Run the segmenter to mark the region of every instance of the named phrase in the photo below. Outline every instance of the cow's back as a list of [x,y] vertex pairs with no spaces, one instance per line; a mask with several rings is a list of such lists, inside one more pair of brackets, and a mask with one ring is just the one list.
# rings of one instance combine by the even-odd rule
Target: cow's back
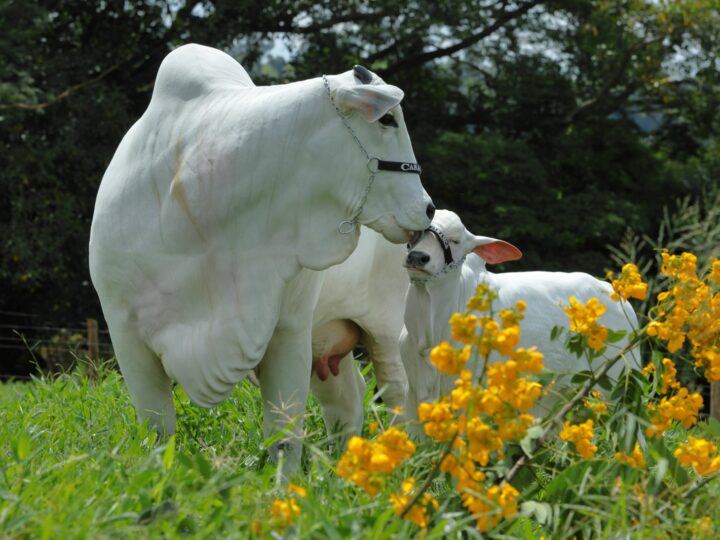
[[[499,292],[495,308],[500,309],[514,306],[518,300],[524,301],[527,306],[521,326],[520,345],[524,347],[536,346],[545,356],[545,366],[559,372],[576,371],[567,362],[573,355],[564,348],[565,336],[551,342],[550,334],[554,326],[569,328],[569,318],[563,309],[570,304],[569,297],[574,296],[580,302],[585,303],[594,297],[606,306],[605,314],[599,319],[599,323],[606,326],[611,330],[623,330],[630,332],[638,327],[636,316],[631,306],[625,302],[615,303],[610,297],[612,290],[611,286],[585,273],[577,272],[514,272],[499,274],[486,273],[490,286]],[[619,342],[609,345],[605,357],[612,357],[619,352],[628,340],[627,336]],[[619,373],[621,364],[617,364],[610,373],[615,376]],[[637,360],[631,352],[630,357],[637,368]]]

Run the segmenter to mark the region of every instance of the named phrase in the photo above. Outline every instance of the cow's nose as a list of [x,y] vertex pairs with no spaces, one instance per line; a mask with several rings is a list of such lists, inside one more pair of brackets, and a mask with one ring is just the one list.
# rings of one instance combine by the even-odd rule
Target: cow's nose
[[428,218],[428,219],[432,220],[434,216],[435,212],[435,208],[433,204],[429,203],[426,209],[426,214]]
[[420,251],[412,251],[407,255],[406,262],[407,267],[421,267],[425,265],[430,261],[430,257],[427,253]]

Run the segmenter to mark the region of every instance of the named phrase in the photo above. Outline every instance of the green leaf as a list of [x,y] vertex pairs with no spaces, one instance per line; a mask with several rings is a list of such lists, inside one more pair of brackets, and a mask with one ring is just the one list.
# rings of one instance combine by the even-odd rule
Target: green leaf
[[553,341],[557,340],[562,334],[563,333],[565,329],[564,327],[559,325],[555,325],[552,329],[550,335],[550,340]]
[[623,330],[608,330],[608,336],[606,340],[607,343],[616,343],[620,341],[627,335],[627,331]]
[[520,504],[520,511],[521,515],[533,518],[539,523],[543,525],[549,523],[550,518],[552,515],[552,507],[548,503],[533,501],[526,501]]
[[172,435],[169,439],[166,446],[162,456],[162,461],[163,467],[166,472],[170,470],[173,464],[175,452],[175,435]]
[[534,447],[533,441],[541,437],[544,429],[540,426],[533,426],[528,429],[525,437],[520,441],[520,445],[525,454],[529,457],[532,457],[533,453]]
[[26,434],[21,434],[18,438],[16,442],[16,452],[17,458],[21,461],[25,460],[30,454],[31,446],[31,442]]
[[209,479],[212,474],[212,466],[202,454],[203,453],[197,453],[195,457],[196,468],[204,478]]
[[571,378],[571,383],[575,384],[579,383],[583,383],[588,380],[593,376],[593,372],[586,370],[575,373]]

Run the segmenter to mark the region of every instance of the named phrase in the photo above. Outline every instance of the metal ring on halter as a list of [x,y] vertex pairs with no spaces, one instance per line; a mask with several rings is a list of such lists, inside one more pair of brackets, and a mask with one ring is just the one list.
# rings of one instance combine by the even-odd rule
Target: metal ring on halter
[[338,226],[338,232],[341,234],[349,234],[355,231],[358,222],[346,220],[341,222]]
[[[374,175],[378,173],[380,169],[379,168],[379,164],[380,160],[377,158],[373,157],[368,159],[367,163],[367,167],[370,173]],[[373,169],[373,161],[376,165]]]

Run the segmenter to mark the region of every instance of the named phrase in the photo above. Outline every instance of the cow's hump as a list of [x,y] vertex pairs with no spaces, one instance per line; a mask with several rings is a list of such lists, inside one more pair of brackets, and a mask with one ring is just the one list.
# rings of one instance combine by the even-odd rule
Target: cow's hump
[[188,44],[175,49],[165,57],[158,71],[151,103],[171,99],[191,100],[218,90],[255,86],[246,71],[237,61],[227,54],[216,49],[196,44]]

